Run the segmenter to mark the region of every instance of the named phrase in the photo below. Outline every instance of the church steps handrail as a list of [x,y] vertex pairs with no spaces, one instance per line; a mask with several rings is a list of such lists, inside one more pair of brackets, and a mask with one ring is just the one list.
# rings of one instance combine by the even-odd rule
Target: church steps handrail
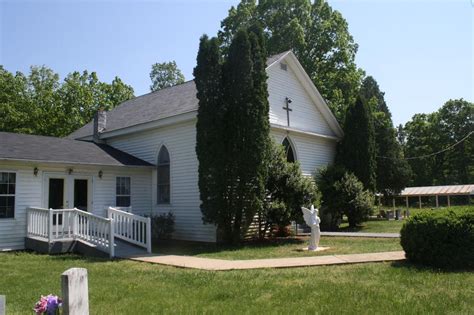
[[47,240],[50,244],[55,241],[84,240],[94,245],[101,250],[109,253],[110,257],[114,257],[114,225],[111,219],[106,218],[92,214],[76,208],[70,209],[48,209],[33,207],[27,207],[27,237],[39,237]]
[[147,217],[143,217],[135,214],[126,212],[112,207],[107,207],[107,217],[112,220],[114,227],[114,237],[118,238],[138,246],[146,248],[148,253],[151,253],[151,218]]

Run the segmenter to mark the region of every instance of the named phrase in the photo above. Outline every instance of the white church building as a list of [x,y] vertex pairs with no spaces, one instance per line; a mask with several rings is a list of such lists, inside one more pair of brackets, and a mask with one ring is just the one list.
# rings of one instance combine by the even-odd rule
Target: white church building
[[[189,82],[140,96],[125,102],[108,112],[100,112],[94,120],[65,138],[59,138],[16,134],[0,132],[0,250],[21,249],[25,248],[25,238],[32,224],[33,216],[27,216],[28,208],[59,209],[77,208],[105,218],[108,206],[131,207],[132,213],[146,216],[172,212],[175,218],[174,239],[212,242],[216,241],[216,226],[203,224],[200,208],[200,197],[198,185],[198,162],[195,150],[198,101],[194,81]],[[268,87],[270,110],[271,135],[277,142],[286,145],[288,159],[299,161],[303,174],[310,176],[319,168],[332,162],[335,155],[336,145],[343,135],[341,128],[325,102],[293,53],[289,51],[269,58],[267,62]]]

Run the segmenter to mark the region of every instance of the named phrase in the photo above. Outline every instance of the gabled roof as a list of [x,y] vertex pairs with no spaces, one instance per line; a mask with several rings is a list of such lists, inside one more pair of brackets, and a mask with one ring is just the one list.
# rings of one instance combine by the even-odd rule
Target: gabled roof
[[[106,128],[103,134],[106,138],[107,133],[131,127],[138,126],[157,121],[162,119],[197,111],[198,107],[198,100],[196,96],[197,91],[194,81],[192,80],[181,84],[146,94],[124,102],[107,113],[107,119]],[[267,68],[278,62],[286,58],[290,58],[296,65],[305,83],[305,87],[319,101],[314,104],[323,104],[318,107],[330,126],[338,136],[342,136],[342,130],[337,121],[324,100],[299,62],[293,52],[286,51],[279,54],[269,57],[266,62]],[[92,136],[93,132],[93,123],[92,121],[69,135],[68,138],[73,139],[83,139]]]
[[0,160],[29,161],[52,163],[91,165],[112,166],[151,166],[153,165],[126,153],[104,144],[61,138],[0,132]]
[[278,63],[283,61],[291,66],[295,70],[295,74],[298,79],[306,91],[313,102],[337,137],[340,138],[343,136],[343,131],[337,120],[332,112],[329,108],[326,102],[312,81],[295,55],[292,51],[288,51],[270,58],[272,61],[271,65],[267,63],[267,69],[272,66]]
[[[112,110],[107,112],[106,132],[112,131],[166,118],[197,110],[198,106],[198,100],[196,96],[197,91],[193,80],[188,82],[133,98],[120,104]],[[70,134],[67,138],[78,139],[93,135],[93,121]]]

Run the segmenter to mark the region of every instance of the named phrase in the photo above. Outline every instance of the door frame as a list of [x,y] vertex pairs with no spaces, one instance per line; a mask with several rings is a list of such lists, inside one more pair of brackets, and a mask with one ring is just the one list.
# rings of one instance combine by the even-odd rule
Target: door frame
[[88,174],[73,174],[69,175],[62,172],[43,172],[43,201],[42,203],[44,208],[48,208],[49,198],[49,179],[54,178],[59,178],[64,179],[64,209],[72,209],[74,204],[74,179],[88,180],[88,189],[87,196],[88,200],[87,211],[92,213],[93,207],[93,176]]

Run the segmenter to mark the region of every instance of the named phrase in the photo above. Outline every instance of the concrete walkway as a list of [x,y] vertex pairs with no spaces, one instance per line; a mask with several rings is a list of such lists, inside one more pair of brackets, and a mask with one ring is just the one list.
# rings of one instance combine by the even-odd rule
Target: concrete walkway
[[265,259],[243,260],[229,260],[204,258],[189,256],[165,255],[152,255],[128,257],[123,257],[134,260],[158,264],[185,268],[189,268],[214,271],[237,270],[269,268],[278,268],[299,267],[312,266],[333,265],[359,263],[381,262],[386,261],[397,261],[406,259],[404,251],[394,251],[392,252],[366,253],[362,254],[332,255],[308,257],[282,258]]
[[399,238],[401,234],[397,233],[375,233],[355,232],[321,232],[322,237],[323,236],[331,236],[352,237],[357,237],[376,238]]

